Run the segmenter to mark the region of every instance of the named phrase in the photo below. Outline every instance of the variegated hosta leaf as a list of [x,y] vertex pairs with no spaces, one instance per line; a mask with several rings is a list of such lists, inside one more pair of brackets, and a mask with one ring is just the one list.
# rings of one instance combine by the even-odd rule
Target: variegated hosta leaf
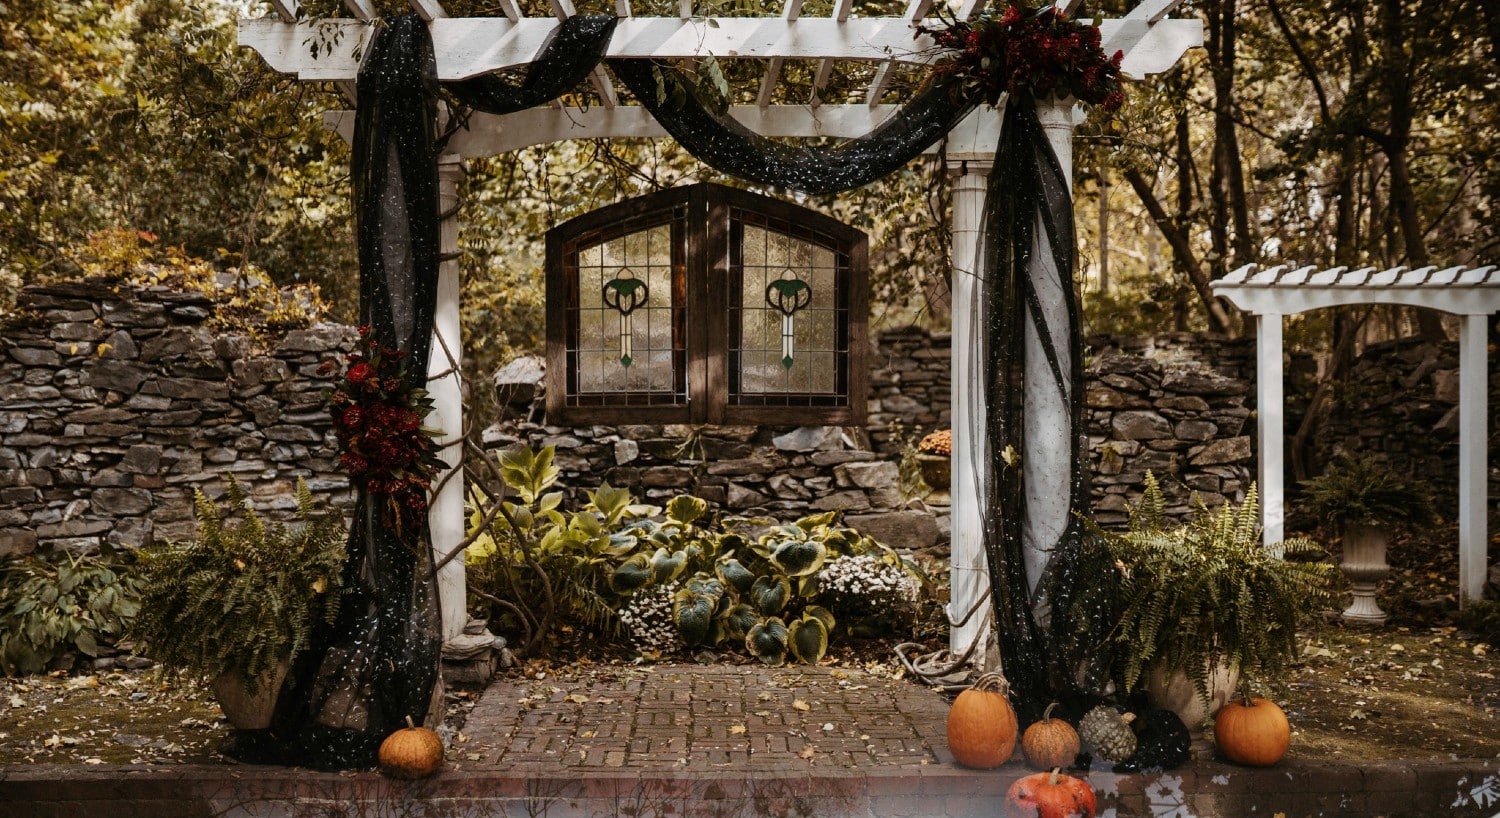
[[811,515],[800,519],[795,522],[795,526],[807,532],[811,532],[821,527],[825,527],[834,524],[838,517],[839,512],[835,510],[815,515]]
[[650,560],[653,582],[662,583],[676,578],[683,570],[685,566],[686,556],[682,551],[669,552],[664,548],[659,548],[652,556]]
[[762,576],[756,580],[750,592],[751,601],[762,615],[773,616],[780,613],[790,598],[791,589],[789,580],[785,577]]
[[746,636],[746,646],[749,653],[767,665],[779,666],[785,663],[788,646],[789,632],[784,622],[776,617],[772,617],[755,625]]
[[821,619],[810,616],[804,616],[789,627],[789,645],[794,656],[803,663],[816,664],[824,655],[828,647],[829,631]]
[[690,524],[702,517],[708,506],[705,500],[689,495],[681,495],[671,499],[667,504],[666,511],[667,517],[684,525]]
[[744,603],[737,603],[724,615],[723,620],[727,638],[741,639],[745,637],[753,627],[761,621],[761,617],[752,606]]
[[827,631],[831,633],[834,629],[836,623],[834,615],[827,608],[816,605],[809,605],[804,610],[804,616],[816,618],[823,623]]
[[674,606],[674,616],[681,638],[686,645],[693,646],[704,643],[712,631],[714,610],[717,600],[706,595],[678,592]]
[[734,557],[717,563],[716,570],[719,577],[729,586],[734,588],[738,593],[743,594],[749,592],[755,581],[755,576]]
[[695,574],[684,583],[684,589],[690,593],[714,597],[716,599],[724,593],[725,586],[720,580],[704,573],[700,572]]
[[627,593],[643,586],[651,580],[652,570],[649,557],[643,553],[637,553],[615,568],[610,580],[611,588],[616,594]]
[[770,557],[771,561],[788,575],[794,577],[808,576],[816,572],[821,567],[827,556],[827,548],[822,542],[810,540],[804,541],[786,540],[776,546]]

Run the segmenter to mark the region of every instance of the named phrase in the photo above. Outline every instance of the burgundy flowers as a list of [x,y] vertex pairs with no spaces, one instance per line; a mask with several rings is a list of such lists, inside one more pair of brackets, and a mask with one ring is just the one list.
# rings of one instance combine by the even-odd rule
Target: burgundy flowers
[[963,91],[994,106],[1003,92],[1013,95],[1029,94],[1037,99],[1071,96],[1083,103],[1098,105],[1108,113],[1119,109],[1125,100],[1120,80],[1121,51],[1107,58],[1101,48],[1099,28],[1072,20],[1050,5],[1034,10],[1014,2],[997,18],[986,15],[971,21],[943,19],[946,27],[920,27],[941,46],[953,53],[935,67],[942,74],[958,77]]
[[369,327],[362,327],[360,349],[349,356],[349,365],[342,383],[331,395],[331,413],[337,437],[343,450],[340,465],[354,483],[373,497],[384,497],[396,523],[405,515],[399,512],[426,512],[432,477],[440,463],[433,431],[422,429],[422,420],[433,406],[425,390],[413,387],[407,376],[408,354],[382,345],[371,336]]

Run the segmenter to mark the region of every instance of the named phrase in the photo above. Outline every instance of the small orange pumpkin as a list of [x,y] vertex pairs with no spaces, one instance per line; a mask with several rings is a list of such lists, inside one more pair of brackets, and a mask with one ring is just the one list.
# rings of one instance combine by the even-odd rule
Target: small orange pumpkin
[[1266,699],[1245,695],[1240,699],[1226,703],[1215,716],[1214,731],[1215,743],[1221,753],[1231,761],[1250,766],[1272,766],[1287,754],[1290,742],[1290,726],[1283,709]]
[[378,750],[379,771],[388,777],[402,779],[419,779],[432,775],[442,766],[444,759],[444,749],[440,737],[432,730],[414,725],[411,717],[407,716],[405,720],[408,727],[396,730],[384,740]]
[[1072,765],[1081,751],[1081,740],[1076,730],[1065,720],[1051,718],[1051,714],[1058,705],[1055,701],[1047,707],[1041,719],[1027,727],[1021,739],[1022,752],[1028,763],[1036,769],[1045,770],[1068,767]]
[[973,768],[990,769],[1005,763],[1014,752],[1018,728],[1016,714],[1008,699],[1009,687],[1003,675],[996,673],[985,673],[968,689],[961,692],[954,701],[947,718],[947,737],[950,750],[958,763]]
[[1008,789],[1005,800],[1005,815],[1009,818],[1094,818],[1097,798],[1088,783],[1082,779],[1062,774],[1055,767],[1052,771],[1032,774],[1018,780]]

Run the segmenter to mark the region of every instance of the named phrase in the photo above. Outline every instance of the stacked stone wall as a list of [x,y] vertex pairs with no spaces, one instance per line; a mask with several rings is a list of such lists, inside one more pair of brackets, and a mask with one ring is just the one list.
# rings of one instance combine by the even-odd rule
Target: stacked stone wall
[[328,323],[277,334],[227,332],[214,326],[215,305],[207,296],[159,287],[122,290],[101,281],[27,288],[0,338],[0,556],[48,545],[82,553],[106,544],[133,548],[152,540],[193,536],[192,500],[194,489],[221,496],[231,473],[245,486],[255,504],[273,519],[290,517],[295,504],[295,479],[306,478],[312,491],[340,503],[348,500],[347,480],[336,470],[338,453],[324,403],[337,371],[318,373],[321,365],[352,350],[356,334],[351,328]]
[[[353,349],[354,329],[328,323],[282,333],[225,332],[214,323],[215,305],[203,295],[159,287],[127,290],[98,282],[26,289],[19,313],[0,334],[0,554],[26,552],[44,544],[82,552],[106,543],[133,548],[153,539],[190,537],[194,530],[191,499],[195,488],[219,496],[232,473],[271,518],[290,518],[298,476],[335,504],[350,500],[324,401],[338,370],[323,366]],[[535,358],[508,366],[495,380],[510,416],[485,433],[489,446],[554,445],[565,485],[575,492],[608,481],[654,501],[689,491],[730,512],[787,519],[829,509],[889,544],[945,557],[949,509],[922,496],[900,460],[922,433],[948,426],[951,385],[949,335],[905,328],[880,335],[872,359],[867,427],[822,427],[546,426],[541,418],[541,364]],[[1131,340],[1091,339],[1087,387],[1094,499],[1102,523],[1118,522],[1137,497],[1147,468],[1160,476],[1175,514],[1186,513],[1191,490],[1211,504],[1243,495],[1251,472],[1247,367],[1253,356],[1246,344],[1173,335]]]

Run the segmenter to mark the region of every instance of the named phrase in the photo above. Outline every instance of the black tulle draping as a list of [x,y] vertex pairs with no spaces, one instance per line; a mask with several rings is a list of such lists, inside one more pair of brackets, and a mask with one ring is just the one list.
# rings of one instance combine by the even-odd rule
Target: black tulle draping
[[536,60],[531,63],[519,85],[511,85],[498,76],[487,75],[457,82],[444,83],[444,87],[463,105],[491,114],[503,114],[525,110],[549,102],[579,85],[600,63],[618,21],[615,17],[599,15],[577,15],[564,21],[544,44]]
[[[980,252],[987,275],[982,287],[987,335],[984,378],[987,445],[984,545],[992,586],[992,600],[1002,659],[1022,723],[1038,719],[1049,701],[1073,692],[1072,659],[1059,653],[1051,635],[1054,631],[1038,622],[1040,595],[1059,617],[1069,610],[1083,528],[1080,515],[1087,509],[1079,306],[1072,283],[1075,265],[1075,236],[1069,183],[1038,119],[1035,101],[1019,96],[1006,102],[1001,135],[987,190]],[[1022,465],[1016,456],[1027,451],[1023,419],[1023,398],[1025,389],[1060,389],[1067,409],[1071,447],[1070,518],[1060,542],[1040,544],[1048,553],[1048,579],[1033,590],[1026,576],[1023,536],[1026,499]],[[1049,327],[1036,290],[1036,275],[1041,264],[1050,264],[1061,280],[1066,328]],[[1029,323],[1048,363],[1046,371],[1027,371],[1025,347]],[[1052,339],[1065,335],[1068,350],[1059,350]]]
[[755,133],[729,114],[715,112],[689,93],[679,104],[659,98],[655,72],[676,73],[675,68],[649,60],[609,60],[610,69],[674,139],[700,161],[736,178],[816,195],[853,189],[873,182],[897,170],[941,138],[975,108],[976,101],[962,99],[955,80],[932,82],[867,135],[818,146],[780,142]]
[[[440,661],[441,637],[435,573],[425,510],[391,506],[359,489],[344,570],[345,591],[337,621],[316,631],[311,648],[298,657],[282,690],[270,729],[237,733],[232,753],[246,760],[336,769],[373,766],[380,742],[409,718],[421,723],[430,709]],[[358,102],[352,158],[352,184],[360,269],[360,315],[373,340],[409,355],[407,378],[424,388],[436,297],[439,249],[436,133],[437,89],[434,53],[425,25],[414,17],[395,19],[378,29],[358,81]]]

